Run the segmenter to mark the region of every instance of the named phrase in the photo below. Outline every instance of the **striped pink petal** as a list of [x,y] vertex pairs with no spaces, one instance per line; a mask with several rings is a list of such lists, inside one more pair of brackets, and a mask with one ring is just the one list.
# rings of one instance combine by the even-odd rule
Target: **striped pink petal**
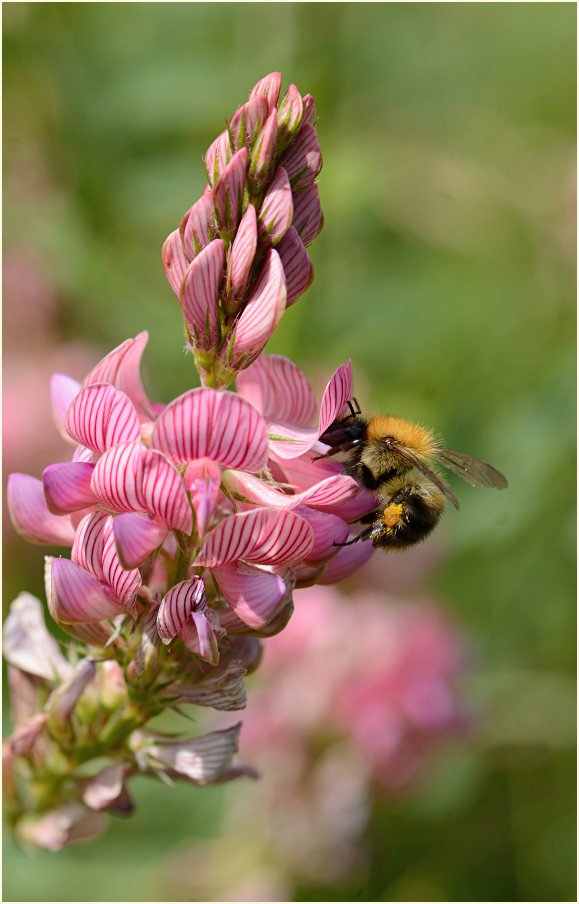
[[283,166],[277,166],[273,178],[265,194],[260,210],[258,221],[258,230],[261,238],[266,237],[275,246],[285,234],[291,225],[293,214],[293,207],[292,192],[288,175]]
[[210,187],[214,187],[231,159],[232,155],[229,132],[226,128],[208,148],[203,161]]
[[[289,593],[288,588],[283,578],[276,574],[243,564],[219,566],[213,573],[221,593],[237,617],[248,627],[259,630],[269,623],[286,604]],[[222,624],[227,627],[226,612],[222,619]]]
[[267,459],[267,436],[263,419],[251,405],[236,394],[228,391],[219,392],[210,388],[201,388],[189,391],[169,404],[156,422],[151,441],[152,447],[160,450],[178,465],[205,457],[224,466],[253,471],[261,471]]
[[188,463],[183,479],[185,488],[189,493],[195,516],[197,533],[201,538],[205,534],[211,522],[221,483],[221,472],[219,467],[208,458]]
[[183,642],[188,649],[213,666],[219,663],[219,656],[218,637],[223,636],[225,632],[218,623],[218,633],[215,629],[217,617],[213,610],[206,607],[205,611],[192,611],[190,620],[183,627],[180,635]]
[[323,162],[317,132],[313,126],[305,123],[300,130],[294,142],[282,156],[280,162],[286,170],[294,192],[298,192],[302,189],[312,184],[321,170]]
[[286,306],[293,304],[307,289],[311,284],[314,278],[313,267],[304,245],[295,228],[291,226],[280,242],[277,249],[283,266],[286,281],[287,295]]
[[110,516],[102,512],[93,512],[83,518],[78,527],[71,553],[71,559],[84,570],[88,572],[98,579],[103,581],[103,569],[102,565],[103,553],[103,535],[105,525]]
[[182,309],[188,328],[194,339],[196,347],[208,349],[215,347],[218,340],[218,309],[219,287],[222,279],[225,253],[223,240],[217,239],[209,244],[197,255],[188,269],[183,282],[182,293]]
[[316,113],[315,102],[313,97],[311,94],[307,94],[302,97],[303,107],[302,125],[306,123],[313,124]]
[[299,127],[302,120],[303,112],[303,104],[301,96],[295,85],[291,84],[283,98],[279,106],[278,115],[279,135],[280,145],[286,146]]
[[276,106],[279,96],[281,85],[281,73],[277,72],[272,72],[257,82],[249,92],[249,100],[255,97],[264,94],[268,100],[270,109]]
[[315,182],[293,195],[294,216],[292,223],[305,246],[311,243],[321,230],[324,222],[318,187]]
[[38,479],[26,474],[14,473],[7,478],[7,503],[12,522],[17,532],[25,539],[32,543],[63,546],[71,546],[74,540],[75,531],[69,517],[56,515],[48,510],[42,482]]
[[[318,580],[318,583],[325,585],[339,582],[353,573],[367,561],[373,553],[374,549],[371,543],[366,541],[361,541],[349,546],[342,547],[334,558],[326,565],[321,576]],[[357,531],[350,538],[356,535]]]
[[111,511],[120,512],[147,512],[163,520],[166,526],[189,533],[192,529],[192,514],[179,471],[158,452],[143,447],[136,443],[125,443],[115,447],[103,455],[97,464],[93,474],[92,487],[101,505]]
[[142,384],[140,373],[140,363],[143,352],[148,340],[148,331],[143,331],[135,337],[128,339],[108,354],[89,374],[82,383],[82,388],[95,383],[109,383],[122,392],[129,398],[135,407],[139,416],[146,420],[150,419],[156,415],[157,406],[149,401]]
[[295,494],[284,493],[269,485],[259,478],[245,472],[229,470],[223,473],[223,480],[229,490],[250,501],[267,506],[292,510],[299,506],[308,506],[316,510],[341,515],[341,509],[344,502],[357,495],[359,487],[353,479],[346,475],[337,475],[323,480],[303,492]]
[[249,174],[251,182],[259,188],[264,187],[270,175],[274,164],[278,130],[276,109],[273,109],[269,115],[264,127],[258,136],[250,155]]
[[126,394],[116,389],[108,383],[94,383],[81,390],[68,409],[65,421],[66,429],[71,437],[94,452],[102,454],[109,448],[122,442],[139,440],[140,436],[140,422],[134,406]]
[[113,525],[114,539],[119,561],[124,569],[135,569],[142,564],[149,555],[163,543],[167,536],[168,531],[167,527],[156,519],[144,514],[132,513],[123,513],[114,518]]
[[336,555],[338,549],[334,544],[341,544],[348,538],[349,528],[345,521],[335,515],[321,512],[305,507],[301,507],[296,511],[308,521],[314,532],[314,544],[307,556],[306,562],[311,565],[323,565]]
[[68,559],[59,558],[53,560],[51,573],[52,591],[48,601],[51,614],[55,621],[72,624],[99,621],[112,618],[124,611],[124,607],[114,598],[112,591],[101,582]]
[[109,516],[106,521],[103,534],[102,569],[104,580],[113,592],[117,600],[124,604],[131,613],[136,615],[135,602],[137,593],[142,583],[141,575],[137,568],[127,569],[121,562],[116,548],[115,537],[113,527],[115,519]]
[[213,238],[213,193],[209,191],[200,198],[191,208],[184,230],[182,239],[186,256],[192,261]]
[[313,390],[305,376],[291,360],[281,355],[262,355],[248,368],[237,376],[237,386],[239,394],[254,406],[266,419],[274,417],[278,420],[294,424],[309,426],[314,422],[317,410],[317,403]]
[[154,766],[183,776],[201,785],[217,781],[226,775],[231,766],[232,758],[238,748],[238,739],[241,723],[230,728],[213,732],[194,739],[171,741],[159,740],[158,744],[145,746],[137,755]]
[[235,329],[233,346],[228,353],[226,364],[236,367],[249,363],[260,353],[280,321],[286,307],[286,295],[285,276],[279,255],[274,249],[270,249],[257,284],[238,321]]
[[220,229],[230,232],[236,229],[241,213],[248,163],[248,150],[244,147],[237,151],[223,171],[215,185],[214,194],[214,206],[218,224]]
[[281,422],[271,420],[267,423],[270,435],[287,437],[287,441],[271,440],[271,449],[282,459],[292,459],[308,451],[327,428],[336,418],[352,394],[352,385],[351,362],[346,365],[340,365],[326,387],[322,400],[318,428],[310,431]]
[[206,605],[205,587],[201,578],[196,577],[191,580],[183,581],[171,588],[162,601],[157,616],[157,628],[159,636],[164,644],[168,644],[174,637],[178,635],[193,611],[205,609]]
[[236,297],[242,296],[246,289],[254,260],[257,246],[257,219],[255,207],[249,203],[247,209],[240,222],[238,230],[230,252],[227,268],[226,286],[228,295]]
[[42,482],[47,506],[54,515],[63,515],[95,505],[97,501],[91,486],[91,480],[95,465],[87,462],[67,462],[51,465],[45,469],[42,476]]
[[180,230],[176,228],[165,240],[161,251],[162,261],[166,276],[176,296],[180,298],[182,282],[189,263],[185,254],[180,234]]
[[138,570],[126,570],[121,564],[115,545],[115,537],[113,531],[113,518],[105,513],[95,512],[84,518],[78,528],[71,555],[72,561],[101,581],[106,583],[114,595],[115,599],[130,607],[141,584],[141,577]]
[[69,407],[73,400],[80,390],[80,383],[77,381],[63,374],[55,374],[51,376],[50,385],[50,389],[52,412],[54,421],[59,433],[66,441],[70,443],[71,439],[66,430],[65,423],[65,417]]
[[269,102],[264,95],[258,94],[236,110],[229,124],[229,132],[232,145],[235,150],[245,146],[249,151],[253,145],[257,132],[261,130],[269,114]]
[[241,560],[264,565],[276,565],[305,559],[312,548],[314,540],[313,532],[309,524],[302,518],[289,511],[265,508],[255,510],[229,516],[219,523],[217,527],[206,536],[204,545],[194,564],[213,567]]
[[176,682],[167,687],[166,692],[169,697],[178,698],[178,702],[210,707],[222,711],[232,711],[243,709],[246,704],[246,692],[243,679],[247,672],[246,668],[231,662],[222,673],[219,669],[219,674],[209,678],[205,678],[201,684],[188,684],[181,682]]

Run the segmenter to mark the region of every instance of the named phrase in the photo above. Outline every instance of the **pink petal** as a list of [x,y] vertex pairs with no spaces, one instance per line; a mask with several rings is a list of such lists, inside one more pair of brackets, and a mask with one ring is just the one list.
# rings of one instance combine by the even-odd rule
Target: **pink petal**
[[303,108],[302,124],[308,123],[312,124],[316,113],[314,97],[310,94],[307,94],[302,97]]
[[339,548],[335,544],[344,543],[349,534],[349,528],[345,521],[335,515],[320,512],[304,507],[299,507],[298,513],[307,520],[314,532],[314,544],[307,556],[307,564],[318,565],[324,564],[337,554]]
[[[233,348],[231,354],[233,366],[237,366],[245,360],[255,358],[263,348],[279,323],[285,310],[287,296],[284,271],[278,254],[274,249],[270,249],[257,284],[241,315],[235,329]],[[230,364],[228,356],[225,364]]]
[[370,557],[374,551],[371,543],[366,541],[361,541],[352,545],[341,548],[336,555],[326,566],[318,582],[323,585],[339,582],[350,575],[363,565]]
[[242,559],[259,564],[270,565],[299,561],[307,557],[313,545],[313,531],[304,519],[288,511],[263,508],[256,510],[233,515],[226,518],[212,531],[206,536],[203,548],[194,564],[213,567]]
[[317,184],[311,184],[293,195],[294,217],[292,223],[305,246],[311,243],[321,230],[323,226],[323,214]]
[[116,616],[124,611],[124,607],[115,600],[111,591],[103,584],[68,559],[58,558],[52,562],[52,591],[48,600],[50,612],[55,621],[71,624],[105,620]]
[[226,128],[209,147],[204,157],[204,164],[209,184],[211,187],[215,186],[220,176],[223,172],[231,159],[232,154],[229,133]]
[[323,162],[317,133],[313,126],[305,123],[300,130],[295,141],[282,156],[280,162],[286,170],[294,192],[298,192],[313,182],[321,170]]
[[282,166],[278,166],[264,197],[260,210],[258,221],[258,231],[261,238],[267,237],[273,245],[277,244],[285,234],[291,225],[293,214],[293,207],[292,192],[287,172]]
[[91,657],[79,660],[70,676],[53,691],[47,702],[46,708],[50,713],[51,724],[66,725],[70,720],[78,702],[88,685],[94,680],[96,673],[96,663]]
[[140,492],[141,458],[144,450],[139,443],[125,443],[108,450],[98,461],[93,474],[92,487],[100,505],[113,512],[140,511],[147,511]]
[[226,471],[223,475],[224,482],[230,491],[239,495],[244,498],[262,505],[293,510],[298,506],[306,505],[317,510],[341,515],[340,507],[345,501],[350,499],[358,493],[359,486],[351,477],[344,475],[337,475],[323,480],[301,493],[293,494],[284,493],[269,485],[259,478],[245,472],[237,471]]
[[242,709],[246,706],[246,692],[243,679],[247,672],[245,668],[234,663],[230,663],[223,672],[213,677],[204,679],[202,683],[196,684],[185,684],[181,682],[176,682],[167,687],[167,694],[171,697],[178,698],[179,702],[209,707],[222,711],[232,711]]
[[96,504],[97,500],[91,486],[91,481],[95,466],[94,464],[83,462],[65,462],[49,466],[43,471],[42,484],[47,506],[56,515],[64,515]]
[[232,467],[256,472],[263,468],[267,459],[268,444],[264,421],[255,409],[235,393],[207,388],[201,388],[189,391],[169,404],[156,422],[152,437],[151,445],[165,453],[174,463],[181,464],[203,458],[207,458],[226,467]]
[[93,512],[83,518],[78,527],[71,553],[71,559],[84,570],[87,571],[99,580],[103,580],[102,560],[103,556],[103,538],[104,528],[110,516],[102,512]]
[[266,418],[272,418],[293,424],[308,426],[314,422],[317,410],[315,394],[305,376],[291,360],[281,355],[262,355],[248,368],[238,375],[236,382],[239,394],[253,405]]
[[144,747],[145,758],[158,767],[167,769],[174,773],[180,774],[202,785],[216,781],[224,775],[230,767],[233,755],[238,750],[238,738],[241,722],[225,730],[215,731],[194,739],[171,742],[161,741],[155,745]]
[[80,389],[80,383],[65,375],[61,374],[55,374],[51,376],[50,385],[50,390],[53,418],[60,435],[68,442],[72,441],[65,428],[65,420],[66,414],[70,405]]
[[213,237],[213,195],[211,191],[202,196],[192,207],[183,233],[183,243],[186,254],[191,261],[210,243]]
[[274,108],[269,115],[264,127],[259,135],[251,152],[249,170],[250,181],[259,188],[264,188],[274,164],[278,131],[276,110]]
[[[250,566],[239,564],[221,566],[214,571],[214,576],[223,596],[235,614],[249,627],[259,630],[270,622],[285,604],[289,592],[284,580],[278,575]],[[222,624],[226,627],[226,620],[222,619]]]
[[3,644],[3,655],[9,664],[29,674],[44,678],[52,682],[59,678],[64,680],[70,673],[71,667],[62,654],[56,640],[48,631],[45,624],[42,603],[30,593],[21,592],[15,600],[11,603],[9,613],[4,623],[2,632]]
[[121,562],[115,544],[115,535],[113,526],[115,519],[109,516],[105,524],[103,540],[102,561],[102,569],[104,579],[113,592],[116,598],[127,607],[132,614],[136,614],[135,603],[137,593],[142,583],[141,575],[137,567],[131,570],[126,568]]
[[270,109],[274,107],[278,101],[281,85],[281,73],[277,72],[272,72],[257,82],[249,92],[249,100],[262,94],[268,99]]
[[94,383],[109,383],[126,395],[134,405],[140,417],[146,420],[155,418],[155,406],[148,399],[143,387],[140,375],[140,361],[145,347],[148,341],[148,331],[143,331],[134,338],[128,339],[108,354],[89,374],[82,383],[83,388]]
[[248,165],[248,150],[244,147],[237,151],[219,177],[214,190],[214,204],[218,222],[220,228],[230,232],[236,229],[240,217]]
[[227,294],[235,297],[243,295],[246,289],[254,259],[257,246],[257,220],[255,207],[249,203],[247,209],[240,222],[238,230],[230,252],[227,268]]
[[195,513],[197,534],[201,537],[206,533],[212,518],[221,482],[221,472],[218,466],[209,459],[205,458],[197,461],[190,462],[187,467],[183,478],[185,489],[190,492],[191,502]]
[[168,644],[173,638],[179,634],[183,626],[189,618],[192,612],[197,611],[206,607],[205,587],[201,578],[196,577],[191,580],[183,581],[171,588],[162,600],[157,617],[157,628],[159,636],[164,644]]
[[124,786],[124,779],[127,767],[120,763],[105,768],[87,783],[82,798],[84,803],[93,810],[102,810],[108,808],[122,793]]
[[258,94],[240,107],[233,116],[229,124],[230,141],[235,149],[245,146],[249,151],[253,145],[256,132],[261,130],[269,114],[269,102],[264,95]]
[[293,304],[307,289],[311,284],[314,278],[313,267],[304,245],[295,228],[292,225],[279,244],[278,251],[284,270],[287,292],[286,306]]
[[218,340],[218,309],[219,289],[223,274],[224,258],[224,242],[220,239],[216,239],[209,244],[195,257],[184,278],[182,290],[182,307],[185,320],[197,347],[208,349],[215,347]]
[[114,538],[120,564],[125,569],[137,569],[151,553],[163,543],[167,536],[168,530],[165,525],[147,515],[132,513],[123,513],[114,518],[113,525]]
[[[218,638],[208,614],[213,611],[208,609],[204,612],[192,612],[190,621],[184,625],[181,634],[181,638],[188,649],[213,666],[219,663],[219,653]],[[220,629],[219,636],[223,636],[226,632]]]
[[122,442],[140,440],[140,422],[134,406],[125,393],[115,390],[113,386],[107,383],[95,383],[81,390],[68,409],[65,422],[66,429],[71,437],[94,452],[102,454],[109,448]]
[[7,500],[10,516],[15,529],[22,537],[30,542],[40,544],[52,544],[60,546],[71,546],[74,540],[75,532],[68,516],[59,516],[50,512],[47,507],[42,481],[27,474],[13,473],[7,479]]
[[280,139],[280,143],[284,146],[288,143],[299,127],[303,114],[303,104],[301,96],[295,85],[291,84],[279,105],[278,118]]
[[182,282],[189,263],[185,254],[181,238],[179,229],[176,229],[167,237],[162,247],[162,261],[166,276],[176,296],[180,299]]

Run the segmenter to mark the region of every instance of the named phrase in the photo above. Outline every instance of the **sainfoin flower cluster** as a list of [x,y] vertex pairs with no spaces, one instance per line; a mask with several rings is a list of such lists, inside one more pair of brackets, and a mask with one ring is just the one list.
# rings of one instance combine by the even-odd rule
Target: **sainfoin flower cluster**
[[106,812],[130,811],[129,778],[142,773],[198,784],[220,782],[253,770],[233,761],[241,723],[195,738],[177,738],[147,729],[149,720],[167,708],[181,709],[186,703],[233,712],[245,706],[244,677],[259,665],[262,639],[282,631],[292,614],[294,588],[335,582],[358,568],[373,551],[369,543],[339,548],[351,536],[350,525],[375,507],[375,498],[342,473],[341,464],[320,457],[326,447],[318,440],[352,396],[351,366],[342,364],[329,379],[319,406],[309,382],[290,359],[262,352],[288,306],[299,300],[314,276],[306,248],[323,225],[317,182],[322,163],[314,121],[315,103],[292,85],[280,101],[280,73],[273,73],[256,84],[204,157],[208,185],[163,245],[163,266],[182,309],[187,343],[203,383],[165,405],[149,401],[141,381],[140,362],[148,337],[144,332],[123,342],[92,369],[80,384],[64,374],[53,375],[50,389],[55,425],[71,446],[71,459],[48,466],[40,478],[18,473],[10,475],[7,492],[11,517],[19,533],[30,542],[69,548],[71,554],[45,558],[45,589],[50,617],[72,640],[61,649],[44,626],[41,602],[24,592],[13,603],[4,629],[4,653],[8,662],[15,730],[4,746],[7,816],[22,842],[51,849],[98,834],[106,826]]

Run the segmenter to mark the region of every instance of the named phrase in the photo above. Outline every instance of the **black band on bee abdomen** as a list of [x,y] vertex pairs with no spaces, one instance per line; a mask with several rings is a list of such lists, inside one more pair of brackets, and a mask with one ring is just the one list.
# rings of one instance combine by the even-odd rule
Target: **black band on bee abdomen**
[[374,523],[371,534],[372,543],[375,548],[403,549],[425,539],[439,521],[442,509],[428,504],[422,495],[416,494],[406,495],[403,505],[403,513],[397,524],[393,527],[388,527],[381,518]]

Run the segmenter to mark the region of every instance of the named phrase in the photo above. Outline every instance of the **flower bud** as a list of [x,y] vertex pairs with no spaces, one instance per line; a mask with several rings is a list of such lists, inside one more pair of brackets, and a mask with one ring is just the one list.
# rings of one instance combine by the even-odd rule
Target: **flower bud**
[[279,107],[277,116],[278,120],[278,148],[282,149],[288,146],[297,132],[301,124],[303,113],[303,104],[301,96],[295,85],[291,84],[286,93]]

